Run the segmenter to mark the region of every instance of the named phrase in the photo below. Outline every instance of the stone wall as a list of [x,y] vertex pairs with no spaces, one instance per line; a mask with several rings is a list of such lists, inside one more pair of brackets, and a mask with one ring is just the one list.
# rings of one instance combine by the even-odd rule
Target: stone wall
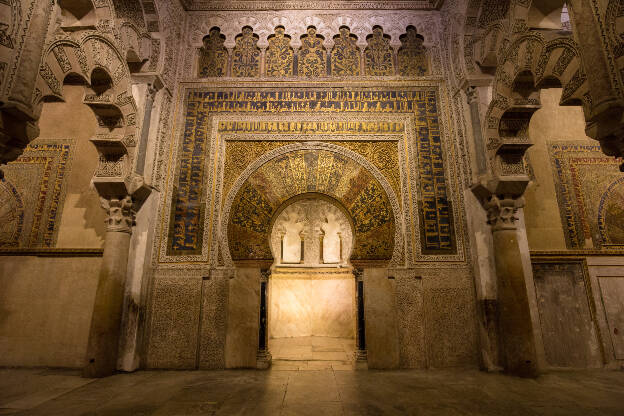
[[44,257],[24,256],[16,257],[0,256],[0,366],[47,366],[81,368],[84,364],[90,323],[101,260],[101,257]]

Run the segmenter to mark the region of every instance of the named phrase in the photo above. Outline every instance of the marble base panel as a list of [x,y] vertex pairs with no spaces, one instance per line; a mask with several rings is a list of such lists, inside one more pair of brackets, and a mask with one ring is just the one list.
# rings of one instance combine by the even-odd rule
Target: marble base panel
[[270,279],[270,289],[269,332],[270,336],[275,338],[316,336],[327,337],[350,338],[354,337],[355,317],[355,282],[353,277],[349,272],[336,278],[326,278],[329,276],[308,275],[304,272],[295,278],[274,273]]

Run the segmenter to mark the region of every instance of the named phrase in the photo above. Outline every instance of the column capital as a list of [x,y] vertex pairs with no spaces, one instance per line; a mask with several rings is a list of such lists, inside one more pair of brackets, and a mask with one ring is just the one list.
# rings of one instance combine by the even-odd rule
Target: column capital
[[101,206],[107,211],[107,217],[105,221],[107,228],[107,232],[115,232],[132,233],[132,228],[135,224],[136,209],[131,196],[124,196],[126,197],[112,198],[108,198],[100,197]]
[[505,230],[516,230],[517,228],[516,222],[518,219],[517,213],[518,209],[524,207],[525,201],[523,197],[514,198],[510,197],[500,197],[496,195],[491,195],[484,203],[484,207],[487,212],[488,223],[492,228],[493,232]]
[[479,98],[478,88],[474,85],[470,85],[465,88],[465,92],[467,97],[467,102],[469,105],[475,103],[477,103]]

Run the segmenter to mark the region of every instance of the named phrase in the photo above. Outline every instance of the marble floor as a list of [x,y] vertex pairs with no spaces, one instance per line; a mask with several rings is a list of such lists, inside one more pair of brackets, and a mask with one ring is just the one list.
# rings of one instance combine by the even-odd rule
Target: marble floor
[[256,416],[323,415],[493,415],[497,416],[568,415],[596,416],[601,415],[624,416],[624,371],[579,371],[553,372],[534,380],[516,378],[470,370],[351,371],[347,370],[297,370],[161,371],[141,371],[99,379],[81,379],[78,371],[34,369],[0,369],[0,415],[58,415],[66,416],[81,415],[132,416],[151,415],[252,415]]
[[291,338],[275,338],[269,340],[269,346],[273,359],[273,370],[321,370],[325,369],[342,370],[349,370],[353,369],[353,361],[355,349],[355,340],[351,338],[311,337],[295,337]]

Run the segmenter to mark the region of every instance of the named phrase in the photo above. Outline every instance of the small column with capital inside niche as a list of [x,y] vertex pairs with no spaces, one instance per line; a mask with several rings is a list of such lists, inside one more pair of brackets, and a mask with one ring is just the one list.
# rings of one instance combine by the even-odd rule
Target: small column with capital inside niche
[[366,344],[365,323],[364,303],[363,270],[356,268],[352,270],[355,278],[356,290],[356,340],[355,363],[355,369],[368,369]]
[[270,353],[268,343],[268,282],[270,275],[270,270],[266,269],[261,269],[260,292],[260,313],[258,346],[258,350],[256,360],[256,369],[267,369],[271,366],[272,360],[272,356]]

